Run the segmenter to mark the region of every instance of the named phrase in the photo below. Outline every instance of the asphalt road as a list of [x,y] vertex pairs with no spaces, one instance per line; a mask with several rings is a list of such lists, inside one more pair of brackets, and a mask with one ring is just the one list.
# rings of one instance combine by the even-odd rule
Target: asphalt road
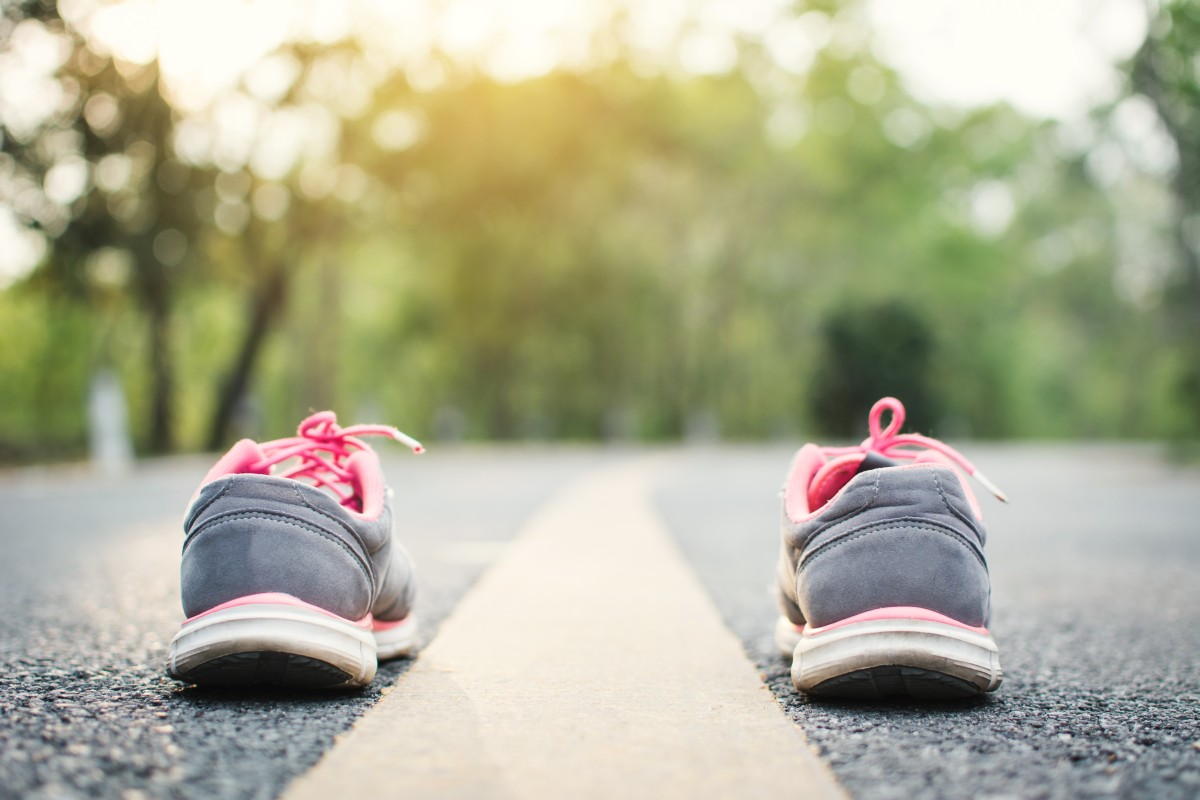
[[[149,463],[127,478],[105,480],[63,470],[16,474],[0,479],[0,797],[223,798],[274,798],[292,778],[307,770],[409,665],[403,660],[383,664],[372,686],[360,692],[311,694],[218,691],[184,688],[164,675],[167,644],[183,619],[177,590],[182,511],[210,464],[208,458]],[[447,452],[387,459],[386,474],[396,493],[397,519],[421,578],[417,610],[426,639],[525,519],[561,485],[614,455],[590,450],[513,448]]]
[[[809,703],[792,692],[784,663],[769,650],[775,610],[768,590],[777,544],[777,494],[792,448],[763,446],[674,450],[656,493],[657,505],[688,559],[784,706],[855,797],[1200,797],[1200,471],[1165,466],[1148,447],[968,447],[963,450],[1010,494],[1011,507],[983,501],[988,516],[996,614],[992,628],[1000,644],[1006,682],[994,699],[951,705]],[[181,512],[209,461],[186,459],[151,463],[124,479],[103,479],[64,469],[0,475],[0,797],[276,797],[291,779],[307,770],[408,665],[403,661],[384,666],[372,687],[358,693],[309,695],[204,691],[179,686],[161,672],[165,649],[181,618],[177,594]],[[436,449],[427,456],[387,459],[406,542],[417,560],[423,582],[419,612],[429,635],[535,509],[576,476],[638,453],[600,448]]]
[[659,491],[659,506],[687,555],[787,711],[826,758],[850,794],[863,800],[902,798],[1200,798],[1200,471],[1168,467],[1147,447],[1035,447],[960,447],[1012,500],[1007,506],[981,495],[989,536],[987,550],[993,581],[994,632],[1006,678],[997,694],[975,702],[936,705],[895,702],[870,705],[808,701],[792,690],[786,665],[774,654],[770,639],[774,608],[768,585],[777,550],[778,500],[767,491],[781,486],[790,450],[730,449],[695,454]]

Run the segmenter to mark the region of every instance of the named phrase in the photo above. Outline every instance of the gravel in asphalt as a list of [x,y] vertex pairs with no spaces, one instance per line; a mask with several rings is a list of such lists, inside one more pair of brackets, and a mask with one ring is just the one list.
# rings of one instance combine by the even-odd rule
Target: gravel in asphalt
[[790,448],[697,449],[658,494],[659,506],[679,542],[781,703],[827,760],[848,790],[859,800],[902,798],[1197,798],[1200,789],[1200,471],[1166,465],[1150,446],[1014,446],[960,447],[1013,499],[1010,507],[982,498],[989,529],[988,553],[993,579],[995,616],[991,627],[1000,646],[1005,679],[996,695],[966,703],[920,704],[902,701],[861,704],[810,701],[792,688],[787,665],[770,644],[776,614],[771,585],[778,545],[779,491],[791,454]]
[[[208,459],[185,459],[143,465],[132,477],[102,480],[72,469],[57,469],[5,476],[0,487],[0,797],[45,798],[99,797],[272,798],[319,757],[411,663],[406,660],[385,663],[373,685],[359,692],[309,693],[208,691],[180,686],[162,672],[167,645],[182,618],[178,594],[178,566],[183,508],[210,464]],[[402,539],[416,560],[422,581],[418,609],[426,639],[524,520],[564,482],[610,456],[590,450],[518,448],[433,451],[422,457],[389,458],[384,469],[394,490]]]
[[[990,531],[988,550],[994,582],[995,632],[1007,678],[996,696],[964,704],[920,705],[901,702],[860,705],[810,702],[792,691],[784,661],[770,650],[770,632],[776,613],[770,590],[778,539],[778,491],[792,448],[765,446],[680,449],[656,494],[658,508],[688,559],[781,703],[855,797],[1200,798],[1200,472],[1166,465],[1149,446],[965,446],[963,450],[1013,498],[1011,507],[983,500]],[[179,622],[178,569],[181,512],[210,460],[184,459],[149,463],[125,479],[99,479],[68,468],[0,475],[0,797],[276,797],[377,699],[409,662],[386,664],[373,685],[362,692],[321,695],[215,692],[184,688],[164,676],[161,662]],[[532,512],[575,476],[631,454],[602,448],[478,448],[387,459],[407,542],[422,573],[421,613],[429,635]]]

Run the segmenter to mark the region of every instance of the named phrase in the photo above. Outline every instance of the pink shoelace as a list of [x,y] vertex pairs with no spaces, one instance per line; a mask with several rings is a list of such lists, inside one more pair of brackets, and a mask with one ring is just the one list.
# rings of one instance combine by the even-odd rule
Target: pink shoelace
[[[897,398],[885,397],[874,403],[869,416],[869,437],[858,446],[822,448],[822,452],[829,457],[872,451],[886,457],[900,459],[914,459],[918,454],[912,448],[932,450],[945,456],[959,466],[1002,502],[1008,502],[1006,495],[965,457],[953,448],[935,439],[918,434],[900,434],[906,415],[904,406]],[[891,411],[891,419],[886,428],[882,427],[882,418],[885,411]]]
[[260,443],[265,457],[253,466],[253,470],[265,472],[289,460],[296,459],[295,464],[275,474],[279,477],[310,481],[316,488],[326,488],[335,494],[343,506],[356,509],[361,501],[352,487],[354,475],[344,467],[346,459],[357,450],[368,450],[370,446],[357,437],[368,436],[382,436],[402,443],[419,455],[425,448],[416,440],[393,427],[384,425],[355,425],[343,428],[337,424],[335,412],[325,411],[311,415],[300,423],[297,436]]

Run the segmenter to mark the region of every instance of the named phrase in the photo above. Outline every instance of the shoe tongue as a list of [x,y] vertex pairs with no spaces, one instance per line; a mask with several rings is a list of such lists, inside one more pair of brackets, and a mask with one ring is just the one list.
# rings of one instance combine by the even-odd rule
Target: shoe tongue
[[872,451],[864,453],[852,453],[831,459],[817,471],[809,485],[808,496],[809,508],[814,510],[823,506],[856,475],[871,470],[887,467],[898,466],[899,462]]
[[867,451],[865,455],[862,459],[855,473],[860,474],[864,472],[876,469],[888,467],[899,466],[901,462],[882,455],[874,451]]

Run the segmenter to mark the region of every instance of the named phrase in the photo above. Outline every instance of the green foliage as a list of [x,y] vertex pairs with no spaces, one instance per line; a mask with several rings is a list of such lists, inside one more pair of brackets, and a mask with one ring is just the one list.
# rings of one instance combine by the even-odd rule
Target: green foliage
[[1168,280],[1167,306],[1171,325],[1171,350],[1183,353],[1171,394],[1183,400],[1186,409],[1173,433],[1195,436],[1200,432],[1200,68],[1200,6],[1193,0],[1170,0],[1161,4],[1151,21],[1150,31],[1131,64],[1131,88],[1150,100],[1178,160],[1169,184],[1174,206],[1167,214],[1179,264]]
[[[1192,365],[1188,346],[1163,322],[1161,290],[1130,299],[1116,292],[1118,200],[1089,177],[1085,153],[1062,157],[1053,127],[1000,107],[953,114],[919,105],[864,41],[856,51],[822,49],[804,77],[782,74],[749,42],[736,71],[716,76],[648,74],[621,55],[585,69],[507,84],[452,65],[441,87],[417,91],[400,69],[378,75],[366,108],[346,112],[315,90],[314,74],[370,61],[350,42],[283,45],[298,77],[263,113],[283,116],[323,109],[332,144],[272,173],[253,160],[180,152],[181,126],[201,123],[171,107],[152,65],[141,70],[96,61],[83,38],[71,33],[75,53],[63,73],[83,86],[80,103],[28,142],[5,138],[5,164],[45,173],[37,142],[64,130],[82,133],[88,162],[131,152],[150,159],[135,182],[111,191],[93,185],[71,208],[49,256],[25,282],[0,293],[0,459],[79,451],[85,442],[84,396],[90,373],[105,363],[119,366],[141,447],[222,445],[236,435],[286,435],[310,408],[334,407],[349,421],[380,417],[425,438],[672,438],[713,429],[731,438],[796,437],[809,430],[857,437],[872,400],[894,393],[908,404],[912,428],[958,436],[1156,436],[1189,428],[1186,394],[1177,387]],[[117,96],[126,125],[106,137],[98,136],[81,114],[88,92]],[[121,200],[153,214],[137,225],[113,211]],[[181,235],[186,254],[175,259],[158,238],[168,229]],[[1171,103],[1193,115],[1196,98],[1176,86]],[[398,142],[379,134],[388,124],[412,134]],[[126,272],[112,269],[114,251],[131,259]],[[149,421],[166,419],[169,439]]]
[[836,309],[824,322],[821,333],[822,348],[814,382],[819,389],[812,398],[815,419],[824,431],[846,437],[858,433],[873,404],[882,396],[904,397],[909,424],[916,430],[931,430],[939,420],[938,397],[934,383],[935,354],[933,337],[923,317],[910,307],[894,303],[878,305],[855,305]]

